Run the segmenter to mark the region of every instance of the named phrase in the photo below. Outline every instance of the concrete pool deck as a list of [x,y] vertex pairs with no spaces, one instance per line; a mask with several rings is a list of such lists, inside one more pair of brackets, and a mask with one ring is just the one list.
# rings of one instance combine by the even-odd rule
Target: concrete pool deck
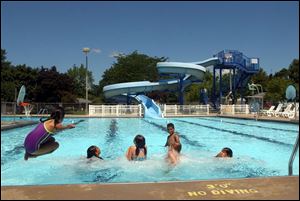
[[17,121],[5,122],[1,121],[1,131],[8,130],[10,129],[22,127],[35,124],[38,122],[36,121]]
[[13,200],[17,199],[24,200],[33,199],[52,200],[128,200],[167,200],[197,200],[201,199],[206,200],[288,200],[299,200],[299,176],[281,176],[279,177],[249,178],[239,179],[208,180],[200,181],[168,182],[147,183],[107,184],[85,184],[63,185],[26,186],[1,186],[1,200]]

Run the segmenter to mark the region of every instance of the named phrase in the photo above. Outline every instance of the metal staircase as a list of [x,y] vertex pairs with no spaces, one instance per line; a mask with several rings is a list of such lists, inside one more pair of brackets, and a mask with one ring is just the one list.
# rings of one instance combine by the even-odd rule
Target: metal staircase
[[[222,70],[227,69],[231,69],[233,72],[232,82],[233,84],[232,94],[233,93],[234,100],[236,100],[236,91],[240,89],[241,97],[243,99],[243,93],[242,89],[246,88],[249,78],[254,74],[259,72],[259,58],[249,58],[244,55],[240,52],[236,50],[224,50],[213,56],[218,57],[220,62],[213,66],[213,84],[212,95],[211,99],[215,108],[218,108],[218,106],[221,102],[224,90],[222,79]],[[217,98],[216,90],[216,71],[219,70],[219,98]]]

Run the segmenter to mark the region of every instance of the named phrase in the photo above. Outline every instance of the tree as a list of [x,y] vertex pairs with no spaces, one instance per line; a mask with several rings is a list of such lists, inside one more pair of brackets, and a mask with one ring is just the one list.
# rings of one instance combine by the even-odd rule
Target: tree
[[32,101],[34,101],[34,94],[37,86],[37,82],[36,82],[38,74],[38,68],[34,69],[24,64],[22,65],[17,65],[14,69],[15,72],[14,77],[16,81],[16,85],[17,89],[21,89],[20,88],[23,84],[26,88],[26,93],[25,100]]
[[15,98],[15,81],[13,75],[14,75],[14,71],[11,65],[11,62],[7,61],[6,58],[6,51],[3,49],[1,49],[1,101],[8,101],[13,102]]
[[299,61],[298,59],[294,59],[291,64],[290,64],[288,69],[289,71],[289,77],[292,81],[298,85],[299,85]]
[[204,78],[202,82],[200,83],[194,83],[188,87],[186,88],[185,95],[185,99],[187,103],[199,103],[200,97],[200,90],[205,88],[206,90],[207,88],[207,95],[211,94],[212,90],[213,78],[212,73],[208,71],[206,71],[204,75]]
[[274,77],[276,77],[288,80],[289,78],[289,74],[290,74],[288,70],[286,68],[282,68],[279,72],[275,73]]
[[104,86],[112,84],[125,82],[142,81],[158,81],[159,75],[156,66],[157,62],[162,62],[168,60],[162,56],[161,58],[155,57],[150,57],[144,54],[139,54],[136,50],[134,52],[128,55],[121,55],[117,56],[117,62],[113,64],[110,68],[106,70],[102,76],[102,80],[100,80],[99,85],[101,92]]
[[51,67],[51,69],[43,68],[43,66],[38,74],[37,81],[37,86],[36,90],[35,97],[36,102],[61,102],[65,101],[70,102],[75,102],[76,98],[76,96],[74,92],[74,82],[72,78],[71,78],[66,74],[61,74],[57,71],[55,66]]
[[280,101],[284,101],[285,99],[285,91],[288,85],[292,83],[290,80],[283,79],[279,77],[275,77],[269,81],[267,85],[266,90],[265,100],[268,101],[273,102],[271,103],[276,104]]
[[88,74],[88,87],[91,89],[93,89],[92,83],[94,82],[93,76],[91,71],[87,71],[85,67],[84,67],[82,63],[79,68],[75,65],[73,65],[73,67],[67,71],[67,75],[74,79],[74,92],[80,97],[85,97],[86,91],[86,71]]
[[260,68],[258,73],[253,75],[252,75],[250,79],[252,83],[257,84],[258,84],[262,85],[264,92],[266,88],[269,80],[269,76],[267,74],[263,69],[264,68]]

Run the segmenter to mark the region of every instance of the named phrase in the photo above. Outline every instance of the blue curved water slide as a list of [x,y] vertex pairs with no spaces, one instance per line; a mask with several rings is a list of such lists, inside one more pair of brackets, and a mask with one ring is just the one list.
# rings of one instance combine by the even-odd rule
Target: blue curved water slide
[[158,118],[163,117],[163,116],[160,106],[156,104],[154,100],[144,95],[130,95],[133,97],[137,100],[143,105],[144,111],[144,117]]
[[153,100],[146,96],[141,94],[148,92],[155,91],[170,91],[183,90],[193,82],[203,80],[204,75],[206,71],[206,67],[219,63],[219,59],[215,57],[209,59],[197,62],[186,63],[182,62],[158,62],[157,67],[159,74],[164,75],[176,76],[176,79],[170,80],[160,80],[157,82],[144,81],[132,82],[121,83],[104,86],[103,90],[105,98],[111,98],[115,96],[124,95],[133,97],[140,102],[141,102],[144,108],[144,117],[149,117],[156,118],[162,117],[162,113],[159,106]]

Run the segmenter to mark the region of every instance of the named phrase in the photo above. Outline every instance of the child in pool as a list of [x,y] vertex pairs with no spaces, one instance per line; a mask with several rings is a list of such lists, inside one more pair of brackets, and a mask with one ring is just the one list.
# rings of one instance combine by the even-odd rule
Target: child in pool
[[227,147],[223,148],[215,157],[232,157],[233,153],[231,149]]
[[92,158],[93,156],[102,160],[104,159],[101,157],[100,156],[101,152],[100,148],[94,145],[93,145],[89,147],[87,151],[87,158]]
[[52,136],[56,131],[65,129],[70,128],[74,128],[75,126],[74,124],[70,124],[65,126],[62,123],[65,113],[64,114],[64,109],[61,107],[59,107],[53,111],[48,119],[45,120],[40,122],[26,137],[24,142],[25,152],[24,158],[26,161],[30,157],[36,157],[42,155],[51,153],[56,150],[59,146],[59,143],[54,140],[56,139]]
[[167,128],[169,135],[166,142],[165,147],[168,147],[167,160],[172,164],[176,164],[179,159],[179,154],[181,150],[182,146],[180,142],[180,141],[179,137],[177,133],[175,133],[175,128],[174,124],[170,123],[168,125],[167,123]]
[[126,157],[129,161],[134,160],[145,160],[147,155],[147,149],[145,140],[144,136],[140,135],[136,135],[133,142],[134,142],[135,145],[129,147],[126,153]]

